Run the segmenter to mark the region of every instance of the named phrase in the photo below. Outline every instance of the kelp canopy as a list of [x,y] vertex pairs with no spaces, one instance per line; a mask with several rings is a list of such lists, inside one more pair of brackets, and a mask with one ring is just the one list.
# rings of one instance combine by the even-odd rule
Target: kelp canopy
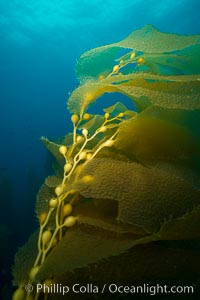
[[[99,282],[105,281],[128,282],[141,282],[141,280],[174,280],[182,275],[184,281],[183,271],[193,278],[199,273],[200,203],[200,80],[199,74],[200,64],[200,35],[184,36],[162,33],[148,24],[120,42],[90,50],[80,57],[76,69],[80,85],[71,95],[68,100],[68,107],[72,114],[73,131],[54,143],[43,137],[42,141],[55,158],[54,169],[55,175],[47,177],[38,194],[36,212],[40,227],[38,232],[34,233],[26,245],[17,253],[13,270],[15,285],[19,286],[13,297],[14,300],[28,299],[23,287],[27,283],[35,284],[39,282],[51,284],[55,283],[70,284],[78,282]],[[103,114],[93,115],[89,113],[90,104],[96,102],[104,93],[120,92],[132,100],[136,109],[131,111],[122,103],[116,102],[113,106],[105,107]],[[58,294],[33,294],[31,299],[60,299]],[[181,241],[195,240],[195,250],[192,242],[184,248]],[[166,256],[169,262],[166,267]],[[125,271],[129,266],[129,274]],[[152,268],[153,263],[156,273]]]

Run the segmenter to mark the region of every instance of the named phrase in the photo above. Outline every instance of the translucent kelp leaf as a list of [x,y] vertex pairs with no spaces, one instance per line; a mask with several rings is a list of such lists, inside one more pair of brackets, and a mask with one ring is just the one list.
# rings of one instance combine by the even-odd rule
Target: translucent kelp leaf
[[[200,42],[200,35],[184,36],[162,33],[158,31],[148,24],[143,28],[134,32],[127,38],[120,42],[90,50],[82,55],[77,66],[77,73],[83,85],[74,91],[69,99],[69,109],[73,112],[81,113],[93,102],[105,92],[120,92],[133,99],[138,108],[144,107],[144,96],[147,100],[147,103],[173,108],[180,108],[189,109],[200,108],[199,96],[200,92],[198,75],[200,66],[199,54]],[[123,73],[124,65],[126,69],[128,64],[136,66],[131,71]],[[119,51],[127,47],[130,48],[129,52],[122,56]],[[107,65],[110,50],[112,54],[110,58],[113,62],[113,67]],[[119,60],[119,65],[115,65],[119,70],[119,72],[112,72],[116,60]],[[180,75],[173,78],[166,78],[166,75],[174,75]],[[101,75],[107,73],[110,67],[110,71],[107,76]],[[139,60],[143,59],[142,68]],[[158,75],[153,78],[153,73]],[[195,75],[189,77],[188,74]],[[186,75],[181,77],[182,73]],[[88,78],[93,79],[88,81]],[[114,60],[114,53],[116,56]]]
[[56,176],[62,178],[63,176],[63,172],[64,160],[55,160],[52,165],[52,167],[54,171]]
[[127,112],[127,108],[123,103],[119,102],[116,102],[115,104],[109,107],[104,109],[104,112],[107,112],[113,115],[114,116],[119,115],[117,114],[124,113],[126,110]]
[[156,53],[169,52],[182,49],[191,45],[200,43],[200,35],[183,35],[164,33],[158,31],[151,25],[145,25],[142,29],[136,30],[132,33],[126,38],[116,45],[121,45],[124,47],[132,48],[132,49],[150,53]]
[[28,241],[24,246],[19,249],[15,257],[14,266],[12,271],[14,279],[14,285],[18,286],[22,286],[27,284],[29,281],[29,272],[33,265],[37,255],[37,250],[38,230],[32,234]]
[[[60,283],[64,286],[67,285],[71,287],[75,283],[80,283],[80,285],[87,286],[89,277],[92,284],[99,286],[101,290],[105,283],[113,283],[119,286],[133,286],[136,282],[140,290],[144,285],[144,283],[148,283],[149,290],[152,296],[155,295],[155,288],[157,284],[162,282],[169,287],[176,285],[176,286],[185,285],[198,286],[199,271],[200,265],[200,256],[198,243],[163,242],[165,243],[151,243],[131,248],[129,251],[118,256],[112,257],[97,264],[93,264],[88,267],[80,269],[76,272],[65,273],[60,276],[56,277],[56,282]],[[166,300],[182,298],[190,299],[189,295],[173,296],[175,297],[165,295],[160,293],[158,296],[158,300]],[[114,299],[132,299],[130,298],[139,299],[145,298],[145,296],[127,295],[124,293],[122,297],[115,295]],[[69,293],[68,295],[69,299],[80,300],[80,294]],[[64,296],[57,294],[53,294],[53,299],[62,300]],[[112,299],[110,293],[104,293],[103,299],[106,300]],[[101,293],[95,295],[95,299],[98,300],[102,299]],[[88,299],[88,294],[81,294],[81,299]],[[197,295],[195,291],[194,294]]]
[[61,144],[64,145],[69,146],[73,144],[73,133],[70,133],[68,134],[64,137],[60,138],[59,142],[58,140],[57,143],[57,144]]
[[174,161],[176,160],[181,161],[193,158],[197,158],[200,157],[200,143],[197,135],[195,135],[185,127],[179,125],[174,122],[167,121],[162,119],[162,112],[154,108],[154,113],[151,113],[153,109],[148,113],[148,110],[143,113],[136,115],[138,116],[121,123],[119,132],[116,138],[115,145],[116,149],[120,150],[130,158],[138,158],[139,161],[154,160],[163,160]]
[[51,141],[44,137],[41,137],[41,140],[46,147],[52,154],[56,159],[57,160],[63,160],[63,156],[61,155],[59,151],[59,147],[62,145],[71,146],[73,143],[73,135],[74,134],[70,133],[65,136],[61,138],[55,142]]
[[111,199],[119,202],[119,206],[118,219],[125,223],[136,225],[142,227],[147,231],[154,232],[158,230],[162,223],[172,217],[175,218],[181,216],[191,209],[200,202],[200,191],[196,190],[191,184],[169,171],[152,167],[146,167],[136,163],[129,163],[121,161],[117,161],[107,158],[103,159],[94,159],[86,165],[71,184],[74,189],[79,191],[85,197]]
[[97,129],[101,126],[104,121],[104,120],[103,116],[97,115],[95,115],[92,119],[86,122],[81,122],[80,126],[79,124],[79,129],[84,128],[90,129],[89,130],[89,132],[91,136],[96,130]]
[[124,113],[124,115],[131,118],[136,116],[138,114],[134,111],[130,110],[126,110]]
[[145,65],[147,68],[147,70],[151,72],[151,73],[167,75],[195,74],[199,74],[200,66],[199,54],[200,52],[200,45],[194,45],[191,47],[189,47],[179,51],[175,51],[171,53],[156,54],[152,54],[146,53],[142,55],[145,60]]
[[46,147],[52,154],[57,160],[63,160],[63,156],[60,154],[59,150],[60,144],[57,144],[48,140],[47,138],[43,137],[41,139],[44,144]]
[[200,95],[200,84],[198,76],[188,76],[186,75],[174,77],[168,77],[163,78],[160,76],[141,75],[137,74],[133,80],[116,87],[120,90],[120,92],[132,98],[136,106],[140,109],[141,104],[143,108],[143,98],[147,98],[149,105],[157,105],[163,107],[170,108],[191,109],[200,109],[199,93]]
[[184,48],[200,44],[200,35],[189,35],[191,36],[164,33],[160,32],[150,25],[147,25],[142,28],[135,31],[122,41],[93,49],[83,54],[79,60],[76,70],[77,70],[77,76],[81,83],[89,79],[94,78],[97,80],[101,74],[105,74],[107,70],[112,70],[113,65],[111,65],[111,61],[113,62],[117,59],[121,58],[120,49],[130,49],[128,55],[122,58],[123,59],[127,60],[130,56],[132,52],[131,49],[137,52],[152,53],[158,54],[163,53],[168,53],[183,49]]
[[[164,222],[158,232],[156,232],[152,235],[147,238],[146,242],[152,241],[167,240],[177,240],[196,239],[200,238],[199,226],[200,222],[200,206],[198,206],[193,209],[187,212],[180,217],[172,219],[172,217]],[[86,216],[90,214],[86,213],[86,215],[78,215],[78,222],[81,224],[85,224],[104,229],[109,231],[121,233],[129,233],[136,234],[136,236],[146,235],[145,231],[142,231],[142,229],[127,224],[117,223],[119,224],[114,224],[108,220],[106,222],[102,220],[102,216],[99,220],[96,215],[92,217]]]
[[115,128],[119,126],[119,122],[117,123],[118,122],[114,123],[113,123],[106,125],[106,128],[109,129]]
[[178,76],[167,76],[163,77],[158,75],[142,74],[138,73],[133,76],[128,75],[126,81],[122,82],[122,78],[126,76],[120,75],[106,79],[101,83],[88,83],[77,88],[71,95],[68,102],[69,110],[75,113],[79,113],[85,111],[89,105],[97,100],[97,98],[101,96],[105,93],[119,92],[131,98],[136,106],[140,110],[152,105],[157,105],[163,107],[169,108],[195,109],[200,109],[200,103],[199,99],[200,89],[200,83],[198,75],[190,76],[186,75]]
[[59,243],[51,252],[41,267],[36,279],[40,281],[47,278],[58,275],[62,274],[68,271],[72,271],[77,268],[85,267],[89,264],[96,262],[109,257],[118,255],[131,247],[135,242],[131,237],[126,237],[122,235],[116,234],[114,235],[107,231],[95,229],[94,227],[90,226],[83,229],[83,227],[79,226],[76,228],[68,230],[65,236]]
[[164,170],[166,172],[171,173],[183,180],[186,181],[192,185],[195,189],[200,190],[200,173],[199,164],[196,163],[194,164],[190,162],[187,163],[189,164],[185,164],[178,162],[173,162],[159,161],[155,160],[151,162],[149,160],[147,164],[148,167],[153,167],[156,171],[156,168]]
[[121,226],[116,224],[112,224],[108,219],[107,222],[101,219],[96,218],[82,215],[78,215],[78,222],[81,224],[85,224],[99,228],[101,228],[108,231],[122,233],[128,233],[136,234],[139,236],[141,234],[145,235],[144,234],[145,231],[139,228],[140,227],[134,227],[133,225],[133,228],[127,226]]
[[[76,68],[76,72],[77,78],[81,81],[89,81],[95,79],[93,78],[100,79],[98,75],[104,76],[102,77],[107,76],[112,68],[113,64],[113,62],[117,56],[117,54],[119,51],[120,47],[113,47],[113,48],[109,50],[109,55],[107,55],[108,51],[105,47],[102,51],[98,53],[94,51],[92,51],[88,56],[87,54],[88,52],[84,53],[81,57],[81,61],[83,58],[84,64],[82,64],[80,60],[78,62]],[[85,70],[86,64],[88,68],[89,67],[88,71]]]
[[[123,223],[115,222],[118,214],[117,201],[108,199],[95,199],[87,201],[83,199],[82,203],[78,205],[75,210],[75,214],[77,215],[79,223],[84,223],[98,227],[108,230],[115,231],[123,233],[130,232],[140,235],[144,234],[140,227],[132,226]],[[163,233],[159,232],[155,239],[170,239],[170,233],[171,235],[171,239],[187,239],[198,238],[200,233],[198,229],[200,224],[200,216],[198,206],[194,210],[189,211],[185,214],[178,218],[173,219],[171,215],[165,220],[162,226],[162,232]],[[153,168],[155,175],[156,173],[160,174],[161,170],[165,173],[169,174],[173,174],[172,181],[174,177],[179,178],[178,180],[182,181],[187,182],[191,185],[192,189],[197,190],[200,186],[200,175],[195,172],[191,169],[184,167],[180,166],[176,166],[173,164],[169,164],[164,163],[160,164],[156,163],[156,165],[153,165],[149,168]],[[192,218],[194,218],[194,222],[190,225]],[[120,183],[118,189],[120,194]],[[114,171],[117,177],[117,174],[114,169]],[[119,180],[123,179],[120,176]],[[117,192],[114,195],[115,198]],[[110,175],[108,172],[108,176]]]
[[200,223],[200,205],[178,218],[172,219],[165,222],[159,231],[157,235],[157,239],[166,240],[177,240],[196,239],[200,239],[200,233],[199,229]]
[[111,85],[92,83],[87,83],[86,85],[80,86],[72,92],[68,101],[68,107],[71,112],[80,114],[82,115],[90,104],[96,100],[99,97],[106,92],[113,92],[116,90]]
[[128,233],[133,235],[136,237],[143,236],[147,234],[141,227],[137,227],[132,225],[126,224],[119,222],[117,218],[118,216],[118,202],[114,200],[106,199],[92,199],[88,200],[83,198],[82,200],[75,209],[74,212],[78,219],[78,224],[85,224],[99,228],[109,231],[117,233],[122,233],[126,234]]
[[[191,132],[196,136],[200,136],[200,109],[197,109],[189,110],[177,108],[173,109],[162,107],[156,106],[152,106],[147,109],[141,113],[142,117],[146,116],[146,117],[162,119],[163,121],[172,123],[185,128]],[[138,116],[136,117],[139,117],[139,113]]]
[[[182,227],[177,227],[178,233],[177,235],[174,227],[169,228],[173,221],[168,223],[167,227],[163,226],[159,233],[139,239],[134,239],[133,236],[122,235],[118,233],[113,235],[106,231],[89,226],[80,226],[68,231],[64,239],[60,242],[58,244],[47,258],[45,262],[41,268],[37,278],[40,281],[53,276],[57,279],[64,274],[65,274],[64,278],[68,284],[74,279],[74,275],[68,273],[68,272],[78,268],[80,272],[74,272],[75,275],[81,274],[83,268],[89,264],[89,269],[87,269],[87,276],[91,272],[90,268],[92,267],[91,263],[95,262],[95,269],[98,273],[94,277],[97,282],[99,275],[103,269],[104,274],[109,274],[111,280],[114,276],[117,281],[115,265],[119,266],[121,261],[124,268],[127,264],[126,256],[128,255],[128,266],[133,261],[138,262],[139,255],[140,257],[142,244],[147,244],[144,246],[147,250],[148,256],[147,262],[151,264],[152,261],[149,256],[151,251],[148,250],[155,244],[149,244],[149,242],[168,238],[168,233],[172,234],[172,239],[176,236],[180,239],[179,230]],[[37,248],[37,238],[38,232],[36,232],[29,240],[26,245],[19,250],[15,258],[15,265],[13,269],[14,281],[14,285],[25,285],[28,281],[28,275],[35,259],[34,255]],[[154,249],[152,253],[157,262],[152,270],[148,268],[150,277],[155,275],[153,270],[161,265],[158,262],[159,258],[164,257],[160,248],[158,252]],[[141,266],[144,265],[140,262],[138,266],[140,270],[139,274],[143,274],[142,279],[144,279],[144,275],[141,271]],[[132,278],[138,278],[138,272],[130,274]],[[177,248],[179,258],[182,250]],[[164,276],[159,271],[159,279]],[[186,237],[189,230],[185,225],[186,233]],[[104,258],[107,258],[105,267],[104,265]],[[123,278],[127,280],[125,273],[123,273]],[[110,265],[107,273],[106,270],[106,266]],[[135,271],[135,267],[134,267],[129,270]],[[142,259],[143,263],[146,255]],[[80,246],[83,251],[80,252]],[[109,270],[113,270],[112,271],[110,275]],[[59,280],[57,281],[60,283],[63,281]],[[194,230],[197,232],[198,227]],[[192,218],[193,211],[190,216]],[[176,226],[178,218],[175,222]],[[69,274],[71,278],[67,278]],[[119,270],[122,270],[120,265]],[[179,262],[178,264],[179,269],[180,267]],[[137,247],[131,247],[137,245]],[[166,266],[166,260],[164,260]]]
[[96,123],[97,116],[93,116],[89,121],[81,122],[81,124],[79,126],[80,129],[84,128],[89,129],[93,124],[94,126],[95,121]]
[[49,176],[45,179],[45,183],[48,187],[52,188],[56,188],[55,187],[62,183],[62,178],[60,178],[56,176]]
[[39,220],[41,214],[46,213],[48,213],[49,209],[49,201],[51,198],[55,198],[55,188],[53,187],[49,187],[45,182],[40,189],[37,196],[36,209],[37,216]]

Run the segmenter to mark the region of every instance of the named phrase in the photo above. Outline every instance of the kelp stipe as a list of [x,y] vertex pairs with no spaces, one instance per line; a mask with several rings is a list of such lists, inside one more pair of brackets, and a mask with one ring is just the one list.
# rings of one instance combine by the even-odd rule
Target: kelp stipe
[[[178,254],[173,248],[165,247],[164,241],[199,240],[200,212],[200,94],[199,72],[200,62],[199,56],[200,35],[184,36],[162,33],[148,25],[135,31],[123,41],[91,50],[82,55],[77,65],[77,76],[82,84],[69,96],[68,107],[72,114],[73,132],[55,142],[50,141],[43,137],[42,141],[55,158],[54,168],[55,176],[47,177],[38,194],[36,207],[36,211],[39,222],[39,230],[32,235],[27,243],[16,255],[13,271],[15,285],[19,286],[13,296],[13,300],[44,299],[58,299],[62,295],[41,291],[36,293],[35,287],[38,282],[51,287],[54,283],[71,284],[77,282],[87,282],[86,270],[93,282],[111,281],[122,282],[159,279],[165,279],[167,272],[173,279],[174,273],[165,266],[165,257],[170,257],[169,266],[176,264],[177,275],[182,274],[186,267],[187,273],[198,274],[199,266],[199,252],[180,248]],[[137,108],[137,112],[129,110],[124,104],[117,102],[113,106],[105,108],[103,115],[93,115],[89,113],[88,107],[106,92],[110,93],[119,92],[129,97]],[[34,288],[33,293],[26,293],[24,286],[30,283]],[[148,273],[144,267],[144,253],[146,266],[156,265],[156,274],[150,267]],[[185,266],[179,257],[186,257],[191,263]],[[125,272],[127,266],[131,266],[129,274]],[[163,241],[160,245],[154,241]]]

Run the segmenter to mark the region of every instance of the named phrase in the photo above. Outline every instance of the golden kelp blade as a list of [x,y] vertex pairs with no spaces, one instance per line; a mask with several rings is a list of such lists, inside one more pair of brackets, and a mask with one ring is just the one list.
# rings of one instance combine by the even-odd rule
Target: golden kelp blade
[[189,76],[185,75],[176,77],[172,76],[162,76],[137,73],[131,76],[130,75],[126,76],[121,75],[111,78],[106,79],[102,82],[89,82],[77,88],[71,95],[68,102],[68,106],[71,112],[81,113],[86,110],[91,103],[93,103],[101,96],[105,93],[119,92],[131,98],[139,110],[141,110],[152,105],[157,105],[161,107],[176,109],[178,108],[194,110],[193,109],[200,109],[199,93],[200,95],[200,85],[199,76]]
[[[104,264],[104,259],[107,258],[106,262],[111,265],[111,270],[115,271],[115,266],[112,266],[113,260],[116,261],[124,261],[124,268],[126,265],[126,254],[130,253],[129,259],[133,260],[139,255],[138,248],[139,245],[146,244],[145,248],[149,248],[154,247],[150,242],[162,240],[184,239],[199,238],[199,233],[198,229],[199,225],[199,208],[195,209],[179,218],[166,222],[158,232],[148,236],[136,236],[129,231],[129,234],[121,234],[123,233],[103,229],[98,225],[94,225],[80,226],[69,231],[60,243],[52,251],[46,260],[37,276],[37,280],[41,282],[46,278],[60,278],[64,276],[64,282],[73,282],[71,273],[69,279],[67,274],[74,271],[78,268],[80,272],[74,273],[76,277],[80,279],[78,275],[85,268],[92,267],[92,263],[97,263],[94,265],[99,266],[98,273],[101,269],[101,264]],[[34,256],[37,243],[37,237],[38,231],[30,239],[27,244],[20,249],[15,258],[15,265],[13,272],[15,279],[15,284],[22,285],[28,282],[29,271],[36,256]],[[144,273],[142,278],[138,278],[138,272],[134,272],[135,268],[129,271],[134,274],[132,279],[144,279]],[[159,272],[159,279],[165,276],[161,268]],[[158,261],[163,257],[162,252],[156,255]],[[95,281],[100,279],[101,277],[95,275]],[[122,278],[126,279],[126,275],[122,273]],[[150,271],[148,276],[155,276]],[[80,256],[80,246],[83,251]],[[178,249],[179,256],[182,250]],[[191,220],[194,224],[190,226]],[[61,279],[57,282],[61,283]],[[141,264],[141,269],[144,264]],[[109,277],[110,281],[113,278]],[[159,270],[159,263],[157,266]],[[90,272],[88,268],[87,273]],[[153,256],[155,257],[155,252]]]
[[182,161],[187,163],[190,159],[200,158],[200,144],[199,135],[194,134],[186,127],[178,124],[181,120],[174,121],[167,120],[162,118],[162,112],[157,107],[153,107],[149,111],[147,110],[137,115],[136,117],[123,122],[120,126],[120,130],[115,143],[115,147],[131,159],[137,158],[140,162],[146,162],[149,160]]
[[[198,190],[189,183],[169,170],[166,170],[157,166],[146,167],[140,164],[131,162],[131,163],[105,158],[94,159],[89,163],[83,169],[71,184],[73,188],[81,193],[85,198],[99,198],[115,200],[119,202],[118,211],[118,219],[122,222],[139,226],[143,228],[148,232],[156,232],[165,220],[169,220],[171,217],[175,218],[184,214],[200,203],[200,191]],[[90,175],[93,180],[87,181],[83,181],[84,177]]]
[[[145,53],[149,55],[150,54],[155,54],[155,59],[159,56],[159,63],[161,63],[160,59],[160,55],[163,54],[163,58],[168,57],[167,54],[175,52],[175,51],[190,47],[195,45],[195,47],[200,44],[200,35],[188,35],[190,36],[183,35],[163,33],[158,31],[151,25],[147,25],[142,28],[138,30],[133,31],[128,37],[123,40],[119,42],[96,48],[84,53],[79,60],[76,68],[77,72],[77,76],[81,83],[82,84],[89,80],[98,80],[99,76],[103,74],[104,76],[108,75],[114,65],[115,60],[126,60],[130,59],[133,52],[141,54]],[[122,58],[120,52],[125,49],[128,49],[128,54],[124,55]],[[199,55],[199,51],[197,51],[197,55]],[[173,63],[175,64],[175,60]]]
[[[130,36],[120,42],[90,50],[82,55],[77,65],[77,75],[82,85],[74,91],[69,98],[68,105],[70,111],[81,114],[87,109],[89,105],[106,92],[118,92],[124,94],[132,99],[138,108],[140,109],[152,104],[170,108],[174,108],[195,109],[200,108],[199,97],[200,90],[199,77],[200,61],[199,57],[200,43],[200,35],[183,36],[174,34],[161,33],[150,25],[146,25],[142,29],[134,31]],[[119,54],[122,49],[128,49],[128,53],[122,56]],[[125,70],[129,66],[129,71]]]

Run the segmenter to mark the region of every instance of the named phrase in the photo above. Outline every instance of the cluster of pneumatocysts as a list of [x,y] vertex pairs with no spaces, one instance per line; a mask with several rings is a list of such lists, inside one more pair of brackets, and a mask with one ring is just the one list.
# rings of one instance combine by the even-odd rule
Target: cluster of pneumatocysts
[[[79,195],[76,191],[68,188],[68,181],[79,165],[89,162],[92,159],[98,154],[100,150],[106,147],[112,147],[115,141],[115,138],[118,132],[118,127],[120,122],[124,116],[124,113],[120,113],[116,116],[112,117],[106,111],[101,126],[95,130],[95,132],[90,135],[88,129],[82,128],[81,123],[93,118],[90,114],[86,113],[80,116],[74,114],[70,117],[73,124],[73,142],[71,146],[60,145],[59,150],[64,159],[63,174],[62,182],[54,189],[55,196],[49,200],[49,210],[40,214],[39,219],[40,226],[38,240],[38,253],[34,264],[29,273],[29,283],[34,285],[36,277],[46,258],[53,248],[63,237],[66,230],[76,225],[78,220],[76,216],[73,215],[73,207],[77,204],[77,200]],[[13,300],[35,300],[39,299],[39,293],[26,293],[23,286],[16,290],[13,296]],[[107,138],[105,136],[101,140],[102,142],[98,143],[98,148],[92,149],[88,149],[88,143],[101,133],[105,133],[108,129],[111,123],[113,128],[111,136]],[[83,179],[85,184],[92,178],[86,175]],[[54,225],[52,227],[52,216]],[[52,281],[52,279],[48,279],[48,282]],[[46,299],[49,297],[45,294]]]
[[[113,66],[113,68],[111,72],[106,78],[109,78],[110,77],[114,75],[118,75],[120,74],[120,70],[126,66],[126,65],[130,64],[134,64],[135,66],[135,71],[137,71],[140,66],[145,64],[145,60],[144,57],[140,56],[139,55],[138,57],[136,52],[132,52],[130,53],[125,55],[119,59],[119,63]],[[102,75],[100,75],[99,78],[99,80],[101,80],[105,79],[105,77]]]

